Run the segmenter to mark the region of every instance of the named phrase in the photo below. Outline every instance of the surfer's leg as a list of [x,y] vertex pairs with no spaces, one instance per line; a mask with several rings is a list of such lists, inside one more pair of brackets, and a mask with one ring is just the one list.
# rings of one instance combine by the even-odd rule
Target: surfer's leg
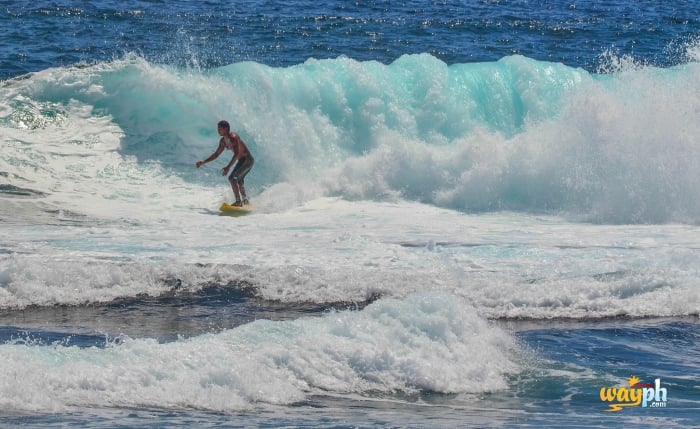
[[233,170],[230,177],[234,178],[241,183],[242,183],[245,176],[249,173],[252,168],[254,163],[254,159],[250,155],[238,161]]
[[242,199],[243,204],[245,205],[249,204],[249,203],[245,189],[244,184],[242,179],[241,179],[238,186],[239,188]]
[[237,185],[236,184],[232,184],[232,187],[235,198],[235,204],[241,204],[241,198],[239,190]]
[[[249,204],[246,193],[245,189],[244,182],[245,177],[252,168],[254,161],[251,155],[246,157],[245,159],[239,160],[229,178],[233,186],[237,187],[243,200],[242,203],[245,204]],[[239,194],[235,191],[237,201],[240,201],[238,196]]]
[[235,201],[234,205],[242,205],[241,198],[241,193],[239,189],[239,185],[237,177],[235,175],[235,168],[234,170],[229,177],[229,181],[231,185],[233,193],[235,197]]

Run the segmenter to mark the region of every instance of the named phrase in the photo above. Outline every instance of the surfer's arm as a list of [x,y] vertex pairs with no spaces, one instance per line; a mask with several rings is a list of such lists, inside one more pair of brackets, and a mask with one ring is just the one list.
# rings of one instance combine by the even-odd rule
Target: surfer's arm
[[218,147],[214,153],[204,160],[199,161],[196,163],[196,167],[198,168],[205,164],[214,160],[217,159],[224,149],[222,142],[220,142]]
[[228,165],[223,168],[222,171],[222,175],[224,176],[228,174],[228,172],[237,159],[239,157],[235,153]]
[[233,165],[238,159],[239,157],[237,153],[234,153],[234,154],[231,160],[224,169],[226,170],[230,169]]

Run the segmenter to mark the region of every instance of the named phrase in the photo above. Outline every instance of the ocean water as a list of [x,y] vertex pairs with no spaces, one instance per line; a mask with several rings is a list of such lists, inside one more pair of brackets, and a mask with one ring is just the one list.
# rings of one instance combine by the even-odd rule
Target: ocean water
[[[700,426],[700,27],[698,2],[493,1],[397,2],[131,1],[0,2],[0,427],[612,427],[625,425]],[[249,145],[257,161],[246,182],[255,210],[246,216],[221,216],[217,207],[233,195],[221,171],[230,153],[198,170],[193,164],[217,148],[216,122],[226,118]]]

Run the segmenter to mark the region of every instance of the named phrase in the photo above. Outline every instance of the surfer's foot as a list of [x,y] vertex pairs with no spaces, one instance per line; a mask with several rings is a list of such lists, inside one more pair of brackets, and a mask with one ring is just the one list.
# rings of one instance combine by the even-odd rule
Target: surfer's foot
[[250,204],[248,199],[246,197],[245,200],[244,198],[242,202],[243,204],[244,205],[248,205]]
[[230,205],[232,206],[237,207],[242,207],[243,205],[244,204],[240,201],[237,201]]

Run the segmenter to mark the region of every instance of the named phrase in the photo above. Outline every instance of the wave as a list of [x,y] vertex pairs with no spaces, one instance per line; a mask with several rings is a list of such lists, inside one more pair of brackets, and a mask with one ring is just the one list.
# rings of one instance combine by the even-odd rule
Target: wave
[[[229,305],[226,300],[239,294],[277,308],[276,313],[294,312],[299,305],[314,309],[335,308],[345,305],[359,308],[380,298],[401,299],[426,290],[454,294],[467,300],[485,317],[492,319],[517,319],[540,320],[563,319],[579,320],[618,317],[674,317],[697,316],[700,309],[695,289],[696,277],[692,267],[678,268],[652,267],[596,272],[594,267],[586,267],[582,273],[543,271],[540,276],[525,276],[518,270],[515,274],[491,272],[471,262],[474,267],[444,267],[420,250],[407,249],[405,254],[390,248],[371,258],[375,264],[357,263],[362,257],[346,262],[334,255],[316,263],[320,266],[309,266],[278,264],[255,266],[231,264],[187,264],[179,262],[163,262],[164,254],[154,263],[142,260],[150,251],[146,245],[134,243],[134,247],[143,246],[122,261],[110,261],[90,256],[91,247],[82,246],[84,254],[75,257],[44,254],[40,256],[5,254],[0,259],[0,309],[10,315],[18,311],[62,308],[86,317],[85,307],[119,307],[134,302],[144,308],[151,305],[165,311],[180,306],[180,300],[188,307],[203,306],[210,309]],[[381,267],[378,261],[387,253],[405,261],[411,258],[423,258],[425,266],[413,265],[395,267],[390,264]],[[695,250],[676,251],[676,258],[691,261]],[[492,251],[488,245],[474,247],[484,254]],[[95,249],[107,251],[106,244],[92,243]],[[535,262],[519,261],[530,270]],[[612,249],[585,249],[593,253]],[[441,244],[433,252],[439,255]],[[660,261],[669,256],[656,256]],[[184,329],[184,322],[176,327]]]
[[467,303],[442,294],[421,294],[402,300],[381,300],[360,311],[329,312],[323,316],[287,321],[258,320],[233,329],[162,344],[155,340],[122,338],[101,348],[69,346],[64,344],[26,346],[27,340],[19,339],[0,345],[5,383],[0,383],[0,402],[5,410],[52,411],[88,406],[125,406],[236,411],[250,409],[261,404],[291,404],[301,402],[313,395],[351,394],[373,396],[377,395],[416,394],[421,392],[458,393],[483,393],[507,389],[506,376],[519,372],[517,345],[510,335],[480,318]]
[[[162,201],[176,196],[163,190],[170,186],[196,194],[214,186],[226,189],[215,164],[204,172],[193,169],[193,162],[209,155],[217,146],[216,121],[226,118],[250,146],[257,159],[249,183],[252,193],[289,199],[285,205],[324,195],[387,201],[400,198],[468,212],[504,210],[555,213],[602,223],[700,222],[700,177],[694,173],[700,166],[700,102],[694,95],[700,85],[699,65],[695,60],[670,68],[645,67],[623,59],[610,59],[613,70],[597,74],[559,64],[512,55],[495,62],[448,65],[427,54],[403,56],[390,64],[344,58],[308,61],[291,67],[277,68],[247,61],[205,71],[158,66],[135,56],[91,66],[49,69],[1,84],[0,126],[6,136],[0,163],[5,187],[53,193],[95,193],[112,202],[158,188]],[[48,177],[26,173],[40,163],[48,163]],[[80,189],[87,181],[99,182],[99,189]],[[125,184],[138,182],[138,190],[123,190]]]

